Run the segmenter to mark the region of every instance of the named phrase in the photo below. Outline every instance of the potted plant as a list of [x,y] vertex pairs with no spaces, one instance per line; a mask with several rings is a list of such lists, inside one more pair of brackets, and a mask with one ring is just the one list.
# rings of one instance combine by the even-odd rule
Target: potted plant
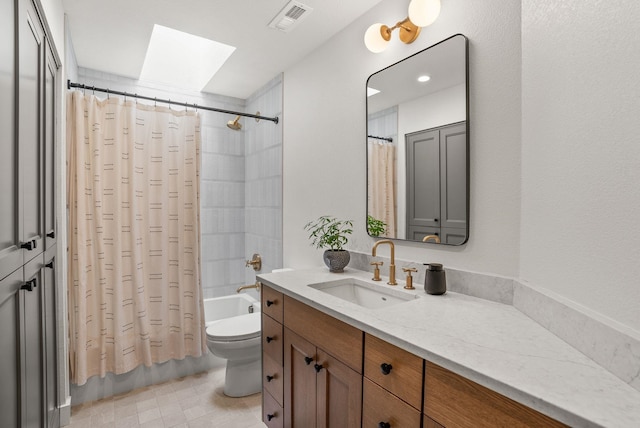
[[350,220],[340,220],[331,216],[320,216],[316,221],[311,221],[304,226],[304,229],[310,232],[309,238],[312,245],[319,249],[325,249],[323,256],[324,261],[331,272],[343,272],[350,260],[350,253],[342,247],[348,243],[347,235],[352,233],[353,222]]
[[367,215],[367,229],[370,236],[374,237],[378,237],[385,233],[386,227],[386,223],[381,220],[379,220],[370,215]]

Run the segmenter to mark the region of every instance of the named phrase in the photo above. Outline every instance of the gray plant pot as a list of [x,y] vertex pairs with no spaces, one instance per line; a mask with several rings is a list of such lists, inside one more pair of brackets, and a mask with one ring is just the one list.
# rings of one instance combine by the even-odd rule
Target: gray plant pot
[[337,273],[341,273],[348,264],[350,260],[350,253],[346,250],[325,250],[323,257],[326,266],[330,268],[330,272]]

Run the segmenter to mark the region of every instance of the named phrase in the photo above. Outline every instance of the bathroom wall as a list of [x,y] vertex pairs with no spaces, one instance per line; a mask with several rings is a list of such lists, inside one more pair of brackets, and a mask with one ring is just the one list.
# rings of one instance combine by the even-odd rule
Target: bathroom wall
[[284,266],[322,266],[321,252],[311,247],[303,227],[306,222],[323,214],[330,214],[355,220],[355,231],[349,244],[349,249],[370,253],[374,240],[366,235],[366,182],[365,178],[366,138],[365,81],[370,74],[457,33],[465,34],[470,39],[471,206],[469,243],[459,248],[396,242],[397,258],[419,262],[440,262],[449,267],[516,277],[519,267],[520,199],[520,134],[521,130],[520,61],[520,2],[509,0],[473,1],[443,0],[441,16],[433,25],[423,29],[417,41],[410,45],[401,44],[395,32],[386,52],[372,55],[364,46],[363,35],[370,24],[377,22],[393,23],[407,16],[407,2],[384,0],[302,61],[285,71],[284,180]]
[[640,332],[640,221],[640,145],[637,138],[640,133],[640,63],[639,2],[632,0],[609,2],[574,0],[524,0],[522,11],[522,207],[520,276],[523,282],[551,290]]
[[[280,120],[278,124],[264,120],[258,121],[248,118],[243,119],[245,134],[245,198],[244,202],[245,222],[245,254],[248,260],[254,252],[262,256],[262,269],[258,272],[245,267],[245,284],[252,284],[256,282],[255,273],[266,273],[282,266],[282,92],[283,88],[282,75],[278,75],[248,99],[245,111],[251,113],[259,112],[265,116],[272,117],[277,116]],[[251,291],[255,298],[259,293]]]
[[388,50],[380,54],[370,54],[361,42],[366,28],[374,22],[393,22],[406,16],[406,3],[385,0],[298,64],[285,71],[284,176],[284,264],[291,266],[321,266],[320,252],[310,247],[302,227],[308,220],[328,212],[356,220],[356,232],[348,247],[368,254],[374,241],[366,236],[364,223],[365,207],[364,133],[365,125],[364,83],[370,73],[458,32],[470,39],[470,132],[471,193],[469,242],[460,248],[396,242],[396,257],[414,262],[441,262],[447,267],[517,278],[532,286],[548,290],[577,303],[596,316],[616,321],[624,328],[640,331],[639,291],[640,248],[637,244],[640,195],[636,188],[640,177],[640,146],[636,142],[640,114],[638,68],[640,3],[629,0],[619,2],[530,0],[443,1],[440,18],[411,45],[402,45],[394,34]]

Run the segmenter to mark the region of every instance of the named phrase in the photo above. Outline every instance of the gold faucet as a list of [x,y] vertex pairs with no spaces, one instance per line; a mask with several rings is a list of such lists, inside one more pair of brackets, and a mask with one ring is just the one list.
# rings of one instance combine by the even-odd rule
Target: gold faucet
[[389,276],[389,280],[386,284],[393,285],[397,285],[395,278],[395,248],[394,244],[391,240],[385,239],[387,240],[381,240],[375,243],[372,249],[372,257],[376,257],[376,250],[379,244],[390,244],[390,257]]
[[433,239],[435,243],[439,244],[440,243],[441,243],[440,237],[436,235],[428,235],[423,238],[423,242],[427,242],[428,240]]
[[252,289],[254,288],[260,291],[261,284],[260,281],[256,281],[256,283],[252,285],[247,285],[239,287],[236,292],[239,293],[244,290],[248,289]]

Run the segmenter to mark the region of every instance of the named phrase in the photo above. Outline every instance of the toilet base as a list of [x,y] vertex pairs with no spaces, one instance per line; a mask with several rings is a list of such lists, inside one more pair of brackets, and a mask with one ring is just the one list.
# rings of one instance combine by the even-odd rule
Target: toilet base
[[262,379],[261,360],[259,358],[251,360],[227,360],[225,380],[224,391],[225,395],[231,397],[242,397],[254,394],[260,392],[262,388]]

